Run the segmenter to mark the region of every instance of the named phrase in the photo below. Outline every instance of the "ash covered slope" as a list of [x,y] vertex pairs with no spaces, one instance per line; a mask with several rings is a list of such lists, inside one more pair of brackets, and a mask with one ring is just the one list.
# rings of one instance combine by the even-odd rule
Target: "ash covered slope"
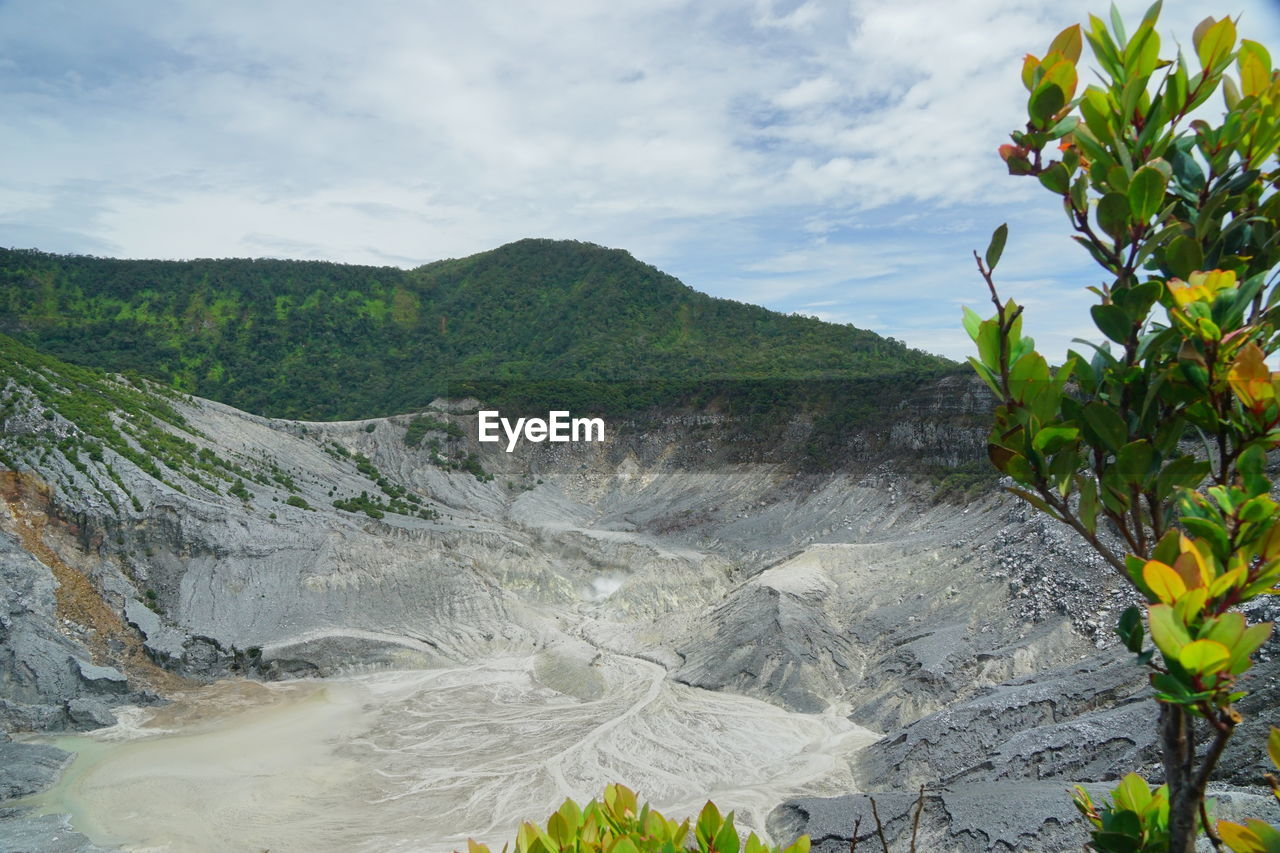
[[[6,473],[0,554],[7,606],[1,653],[8,656],[0,692],[6,728],[100,725],[113,703],[146,701],[175,687],[169,679],[209,677],[228,670],[324,674],[350,665],[429,666],[511,652],[534,656],[547,686],[590,702],[580,664],[593,647],[655,660],[680,682],[754,695],[797,710],[835,709],[887,736],[861,754],[855,767],[865,791],[904,791],[925,780],[958,786],[928,807],[935,849],[1015,848],[1031,837],[1072,839],[1080,827],[1061,823],[1062,790],[1072,781],[1097,781],[1147,758],[1148,744],[1130,734],[1141,711],[1139,674],[1108,650],[1108,626],[1126,594],[1061,532],[992,497],[964,507],[936,501],[930,484],[901,475],[906,457],[956,464],[983,446],[966,385],[941,385],[890,410],[882,421],[850,437],[837,465],[801,472],[781,460],[798,458],[815,425],[800,413],[767,441],[753,441],[751,419],[706,413],[675,413],[612,426],[604,444],[526,445],[512,455],[474,441],[474,405],[443,403],[420,416],[322,424],[272,420],[69,366],[6,341],[7,371],[0,400]],[[772,824],[778,836],[804,830],[838,847],[859,802],[798,800],[777,810]],[[978,786],[1017,805],[1008,815],[984,815]],[[1060,564],[1079,566],[1064,587]]]

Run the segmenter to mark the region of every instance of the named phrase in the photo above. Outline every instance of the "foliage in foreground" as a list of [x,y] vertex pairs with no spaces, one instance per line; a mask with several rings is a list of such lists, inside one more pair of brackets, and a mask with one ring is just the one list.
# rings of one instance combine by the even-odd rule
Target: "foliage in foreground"
[[[647,804],[639,805],[635,793],[622,785],[610,784],[605,789],[602,803],[594,799],[582,808],[568,798],[559,809],[551,814],[544,827],[527,821],[519,828],[513,853],[675,853],[686,850],[701,853],[810,853],[809,836],[802,836],[785,849],[765,844],[752,832],[743,843],[736,831],[733,812],[724,817],[712,802],[708,801],[692,827],[689,820],[678,822],[667,818]],[[469,840],[467,853],[491,853],[486,845]]]
[[[1280,445],[1280,378],[1265,362],[1279,350],[1280,291],[1272,274],[1280,258],[1280,200],[1276,151],[1280,143],[1280,79],[1264,46],[1237,38],[1234,20],[1207,18],[1193,34],[1195,73],[1184,55],[1161,59],[1157,2],[1129,38],[1113,9],[1110,26],[1093,16],[1088,31],[1074,26],[1057,35],[1044,58],[1028,56],[1021,75],[1029,92],[1028,123],[1000,151],[1012,174],[1033,176],[1060,199],[1078,241],[1107,273],[1091,315],[1105,341],[1053,371],[1022,331],[1022,306],[999,299],[992,276],[1008,232],[1001,225],[979,266],[997,311],[989,320],[968,311],[964,322],[980,353],[970,362],[1000,400],[989,442],[990,460],[1018,485],[1012,490],[1039,510],[1071,527],[1147,600],[1123,614],[1116,631],[1149,672],[1160,711],[1159,733],[1165,785],[1154,792],[1136,774],[1126,778],[1101,810],[1080,790],[1075,803],[1093,824],[1092,845],[1097,851],[1191,853],[1201,828],[1216,846],[1263,830],[1209,822],[1204,792],[1223,750],[1239,723],[1240,680],[1273,630],[1270,622],[1249,623],[1239,606],[1280,590],[1280,507],[1272,497],[1266,452]],[[1086,38],[1104,75],[1077,95],[1077,66]],[[1188,117],[1221,89],[1228,109],[1220,125]],[[1280,846],[1261,840],[1236,850],[1278,851]]]

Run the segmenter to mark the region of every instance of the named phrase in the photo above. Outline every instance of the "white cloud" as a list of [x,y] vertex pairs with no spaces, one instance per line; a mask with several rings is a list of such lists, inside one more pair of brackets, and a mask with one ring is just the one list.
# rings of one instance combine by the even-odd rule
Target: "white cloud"
[[[867,323],[925,348],[958,354],[942,330],[954,327],[957,298],[982,298],[969,254],[1000,220],[1015,222],[1005,269],[1031,298],[1044,298],[1055,330],[1080,327],[1079,307],[1053,294],[1073,292],[1081,263],[1050,198],[1031,181],[1009,178],[993,152],[1020,118],[1025,96],[1017,75],[1023,52],[1040,50],[1075,14],[1047,1],[832,0],[618,0],[605,4],[524,0],[499,4],[273,2],[137,2],[100,7],[49,0],[13,0],[0,6],[0,144],[8,166],[0,180],[0,242],[54,250],[155,257],[271,255],[407,264],[471,253],[526,236],[572,237],[623,247],[704,290],[789,311],[821,306],[826,315]],[[1280,21],[1265,0],[1249,0],[1242,27],[1274,47]],[[1169,5],[1165,29],[1187,34],[1198,16],[1191,4]],[[1123,14],[1135,21],[1147,3],[1124,0]]]

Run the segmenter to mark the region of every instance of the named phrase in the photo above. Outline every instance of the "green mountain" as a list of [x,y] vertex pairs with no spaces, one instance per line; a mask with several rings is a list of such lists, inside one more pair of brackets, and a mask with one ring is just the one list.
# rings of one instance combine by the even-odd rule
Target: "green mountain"
[[438,394],[488,390],[489,398],[539,383],[601,381],[645,390],[631,401],[656,402],[708,381],[759,382],[774,388],[801,380],[896,380],[934,375],[955,365],[867,331],[704,295],[621,251],[584,243],[530,239],[462,259],[437,262],[412,270],[319,262],[239,259],[178,261],[121,260],[0,249],[0,331],[73,363],[148,376],[175,388],[269,416],[323,420],[363,418],[421,409]]

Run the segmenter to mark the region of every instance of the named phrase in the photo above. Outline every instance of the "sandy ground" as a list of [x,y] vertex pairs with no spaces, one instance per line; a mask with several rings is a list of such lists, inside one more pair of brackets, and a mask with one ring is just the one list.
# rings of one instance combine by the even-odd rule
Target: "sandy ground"
[[742,696],[710,692],[669,682],[660,666],[633,658],[604,654],[590,665],[604,686],[597,698],[577,698],[538,683],[533,657],[491,659],[467,668],[379,672],[337,679],[269,684],[227,682],[188,693],[167,707],[129,711],[114,728],[53,741],[79,755],[58,786],[34,799],[41,811],[71,813],[74,825],[95,841],[131,850],[182,853],[236,850],[278,853],[336,851],[451,851],[473,836],[500,849],[522,819],[544,819],[567,795],[584,802],[613,780],[626,783],[672,816],[693,814],[709,795],[724,809],[737,809],[740,827],[761,830],[769,809],[790,795],[847,793],[852,787],[847,758],[875,738],[836,713],[803,716]]

